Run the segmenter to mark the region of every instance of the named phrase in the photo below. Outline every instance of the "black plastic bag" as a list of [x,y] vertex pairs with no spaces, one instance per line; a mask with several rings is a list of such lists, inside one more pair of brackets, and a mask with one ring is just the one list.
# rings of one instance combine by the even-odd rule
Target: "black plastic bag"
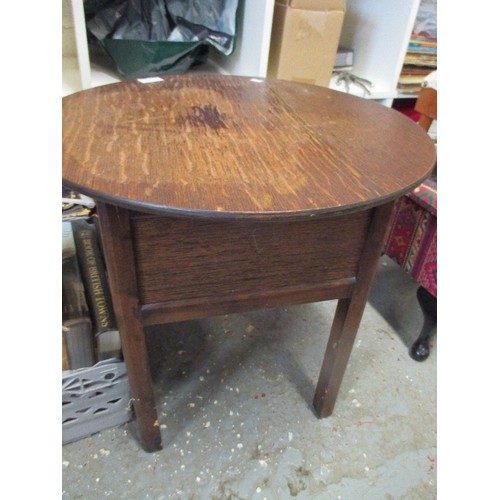
[[210,44],[223,54],[230,55],[234,49],[236,33],[236,14],[239,0],[85,0],[84,4],[87,29],[90,39],[106,51],[113,60],[119,72],[126,78],[133,78],[151,76],[162,74],[176,74],[185,72],[194,64],[206,61]]

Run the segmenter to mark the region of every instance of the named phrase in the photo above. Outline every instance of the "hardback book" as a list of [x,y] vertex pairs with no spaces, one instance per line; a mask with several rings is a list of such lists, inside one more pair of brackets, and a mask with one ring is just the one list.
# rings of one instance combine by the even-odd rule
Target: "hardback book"
[[76,249],[88,304],[92,321],[97,353],[97,357],[99,361],[112,358],[121,358],[121,342],[113,307],[103,255],[100,247],[98,234],[95,223],[91,220],[77,219],[71,222],[75,239]]
[[62,324],[66,350],[68,368],[72,370],[80,368],[92,366],[95,362],[93,331],[82,279],[80,272],[71,223],[63,220],[62,225]]

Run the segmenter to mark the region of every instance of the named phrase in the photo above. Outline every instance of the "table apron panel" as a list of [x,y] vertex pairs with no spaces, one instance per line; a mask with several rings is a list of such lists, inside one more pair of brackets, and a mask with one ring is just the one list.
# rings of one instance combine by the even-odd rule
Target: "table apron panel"
[[132,213],[131,222],[139,296],[141,305],[165,303],[190,304],[208,304],[222,301],[230,305],[232,297],[238,297],[238,302],[243,302],[246,296],[257,303],[282,295],[297,295],[302,290],[322,289],[310,301],[323,300],[332,296],[332,289],[345,287],[356,276],[362,251],[373,210],[367,210],[359,213],[320,219],[269,222],[242,220],[212,220],[179,218]]

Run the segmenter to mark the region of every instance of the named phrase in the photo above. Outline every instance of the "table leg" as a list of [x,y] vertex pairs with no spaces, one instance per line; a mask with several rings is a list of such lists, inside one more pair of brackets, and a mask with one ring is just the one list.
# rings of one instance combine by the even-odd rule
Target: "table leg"
[[313,402],[313,405],[319,417],[326,417],[331,415],[340,387],[364,310],[381,253],[393,207],[392,202],[375,209],[361,257],[355,285],[351,297],[339,299],[319,378]]
[[97,208],[105,257],[108,273],[113,303],[121,338],[122,348],[127,370],[138,429],[139,439],[144,450],[149,452],[161,449],[161,436],[155,403],[144,329],[140,316],[140,307],[137,290],[136,276],[129,217],[129,212],[118,207],[98,202]]

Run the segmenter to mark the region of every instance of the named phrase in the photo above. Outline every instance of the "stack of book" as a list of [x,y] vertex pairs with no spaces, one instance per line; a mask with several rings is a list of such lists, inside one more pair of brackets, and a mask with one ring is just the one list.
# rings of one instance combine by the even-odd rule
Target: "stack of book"
[[411,38],[398,83],[398,91],[404,94],[417,95],[425,78],[432,72],[437,69],[437,40],[423,35],[418,35],[414,33]]
[[63,369],[74,369],[91,366],[95,363],[93,340],[93,330],[87,301],[85,296],[85,292],[76,254],[76,249],[71,222],[63,221],[62,226],[62,313]]
[[419,6],[409,43],[403,66],[398,83],[398,91],[404,94],[417,95],[426,77],[431,73],[437,69],[437,0],[421,0]]
[[95,217],[77,216],[65,221],[63,215],[62,228],[62,319],[63,371],[93,366],[98,361],[114,358],[121,359],[121,346],[119,334],[112,304],[106,270],[95,220]]

